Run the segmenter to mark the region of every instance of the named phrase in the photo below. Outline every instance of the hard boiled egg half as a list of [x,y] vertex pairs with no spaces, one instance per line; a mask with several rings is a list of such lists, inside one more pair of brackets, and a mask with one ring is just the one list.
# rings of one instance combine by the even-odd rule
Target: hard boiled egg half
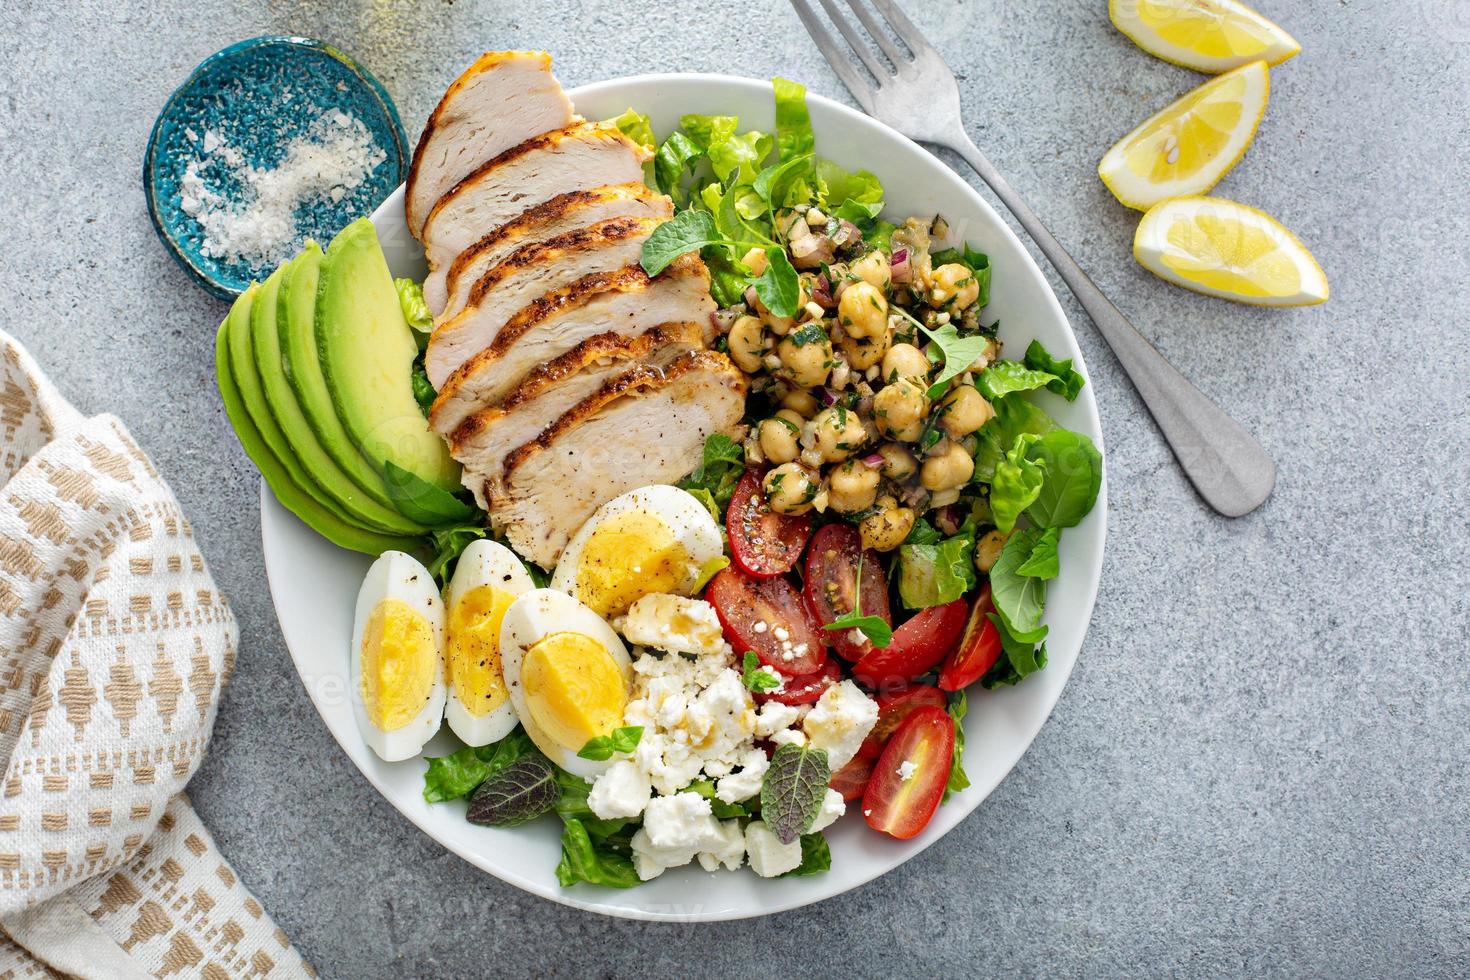
[[452,731],[469,746],[481,746],[500,740],[516,726],[518,717],[504,680],[500,644],[503,617],[518,596],[533,589],[534,584],[524,565],[509,549],[493,541],[481,540],[471,543],[461,555],[446,593],[448,701],[445,715]]
[[355,612],[350,675],[355,712],[366,743],[386,762],[412,758],[436,732],[444,713],[446,693],[444,662],[444,609],[433,578],[423,565],[404,552],[386,551],[373,563],[360,589]]
[[510,698],[529,737],[553,763],[574,774],[590,778],[605,770],[611,762],[582,759],[576,754],[594,737],[607,735],[623,724],[624,712],[630,696],[632,676],[631,661],[622,641],[605,621],[585,605],[562,592],[551,589],[536,589],[522,594],[504,613],[500,635],[500,651]]
[[656,593],[690,594],[707,563],[723,557],[723,543],[718,524],[705,506],[688,492],[672,486],[656,485],[628,492],[602,505],[569,541],[550,581],[551,587],[573,596],[599,616],[611,618],[625,614],[632,603],[645,595]]

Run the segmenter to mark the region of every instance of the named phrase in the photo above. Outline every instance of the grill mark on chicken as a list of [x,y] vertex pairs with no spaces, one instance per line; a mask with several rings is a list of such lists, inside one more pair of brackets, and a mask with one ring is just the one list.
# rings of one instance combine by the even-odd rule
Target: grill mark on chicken
[[[518,271],[565,253],[576,252],[640,235],[647,235],[662,222],[654,219],[620,217],[564,234],[540,243],[529,244],[515,251],[498,265],[484,274],[471,290],[468,310],[479,304],[490,290]],[[446,327],[452,328],[453,320]]]

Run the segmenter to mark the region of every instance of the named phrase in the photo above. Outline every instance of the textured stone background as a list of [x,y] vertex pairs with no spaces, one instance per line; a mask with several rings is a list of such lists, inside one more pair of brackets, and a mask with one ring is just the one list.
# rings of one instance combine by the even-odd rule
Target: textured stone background
[[1148,337],[1255,433],[1280,462],[1280,486],[1264,509],[1238,522],[1213,517],[1194,497],[1106,349],[1058,282],[1088,358],[1110,448],[1111,523],[1103,586],[1082,659],[1050,722],[1011,776],[966,824],[898,871],[849,895],[775,919],[698,927],[604,920],[526,896],[474,870],[410,826],[346,763],[300,688],[276,625],[261,566],[255,476],[227,427],[211,379],[212,336],[225,306],[202,295],[165,255],[147,221],[138,175],[149,126],[168,93],[209,52],[256,33],[301,33],[334,41],[363,60],[391,90],[413,134],[448,81],[483,48],[547,47],[567,85],[649,70],[701,70],[804,79],[816,92],[846,97],[782,0],[736,4],[385,2],[10,2],[0,37],[0,323],[27,342],[81,409],[119,413],[175,486],[241,622],[243,653],[193,798],[231,860],[307,957],[331,977],[494,975],[1099,974],[1453,975],[1470,969],[1470,567],[1470,311],[1466,243],[1470,238],[1470,2],[1461,0],[1261,0],[1306,49],[1274,74],[1272,102],[1255,146],[1219,191],[1277,214],[1313,249],[1332,278],[1333,301],[1309,312],[1256,311],[1194,296],[1153,279],[1129,258],[1135,216],[1112,201],[1092,173],[1100,153],[1145,114],[1198,82],[1197,76],[1147,57],[1109,27],[1104,0],[907,0],[962,76],[974,137]]

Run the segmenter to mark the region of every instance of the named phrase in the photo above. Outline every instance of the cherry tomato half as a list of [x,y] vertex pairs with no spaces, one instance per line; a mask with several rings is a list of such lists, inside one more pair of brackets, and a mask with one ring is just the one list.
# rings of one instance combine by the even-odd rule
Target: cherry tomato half
[[790,516],[777,513],[770,508],[762,485],[763,473],[755,469],[747,469],[738,482],[726,512],[726,525],[734,565],[750,576],[758,578],[776,577],[794,568],[811,533],[811,520],[806,516]]
[[772,666],[786,676],[797,677],[815,672],[825,664],[827,658],[823,635],[797,589],[784,578],[756,579],[730,567],[717,574],[706,589],[705,599],[713,605],[722,624],[725,637],[738,654],[754,650],[763,665]]
[[909,839],[920,833],[932,818],[942,799],[950,773],[955,737],[954,722],[943,708],[927,705],[915,709],[893,734],[875,765],[863,796],[862,806],[864,818],[874,829],[899,839]]
[[895,730],[917,708],[928,705],[944,708],[948,702],[945,694],[936,687],[920,684],[881,694],[877,699],[879,714],[876,723],[858,750],[860,756],[876,759]]
[[885,688],[906,682],[931,670],[951,651],[963,632],[970,608],[963,598],[950,603],[921,610],[895,630],[891,643],[887,648],[875,648],[854,665],[853,672],[859,680],[873,688]]
[[[758,703],[773,701],[792,706],[816,702],[827,689],[841,680],[841,673],[836,661],[831,658],[824,657],[824,664],[816,671],[803,675],[786,678],[781,689],[777,691],[759,692],[753,694],[753,699]],[[776,665],[779,672],[781,665]]]
[[845,801],[851,802],[862,797],[874,767],[874,760],[860,755],[854,758],[845,766],[833,775],[829,783],[829,788],[838,791]]
[[1003,649],[997,626],[986,615],[995,611],[988,583],[977,597],[970,612],[963,635],[958,645],[945,660],[939,674],[938,685],[943,691],[958,691],[977,681],[995,665]]
[[[880,557],[874,549],[862,549],[860,532],[849,524],[835,523],[823,526],[814,535],[807,553],[804,569],[806,598],[818,625],[829,624],[853,611],[859,560],[862,564],[861,595],[861,614],[880,617],[891,626],[892,622],[886,581]],[[852,630],[828,630],[827,635],[836,652],[849,661],[857,661],[874,648],[860,633],[855,639]]]

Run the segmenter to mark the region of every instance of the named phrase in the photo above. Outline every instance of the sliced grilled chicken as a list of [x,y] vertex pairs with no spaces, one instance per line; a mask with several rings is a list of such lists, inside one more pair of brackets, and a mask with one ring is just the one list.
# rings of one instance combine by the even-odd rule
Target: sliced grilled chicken
[[[518,313],[498,331],[493,342],[461,365],[440,388],[429,419],[434,430],[448,437],[468,416],[480,408],[504,401],[523,377],[596,335],[610,331],[629,338],[667,322],[690,321],[706,325],[716,306],[710,296],[708,271],[696,255],[682,256],[655,278],[648,277],[636,263],[610,273],[595,273],[540,298]],[[705,343],[713,341],[713,326],[706,326]]]
[[[449,440],[454,456],[476,460],[484,477],[498,478],[505,456],[520,446],[534,440],[557,419],[625,373],[643,366],[662,369],[683,353],[701,348],[704,328],[696,323],[671,323],[630,338],[610,332],[594,336],[527,376],[500,405],[478,411],[461,423]],[[467,483],[470,489],[480,493],[484,480],[476,479]]]
[[426,372],[433,385],[442,386],[453,371],[473,356],[491,345],[504,325],[520,311],[541,298],[588,275],[613,272],[638,262],[643,242],[661,222],[655,219],[626,218],[615,219],[519,249],[476,281],[464,310],[432,331],[425,359]]
[[531,138],[566,127],[579,118],[550,69],[551,59],[547,52],[503,51],[485,53],[451,84],[429,118],[415,149],[405,187],[405,214],[410,231],[419,238],[428,214],[443,195],[482,164]]
[[[516,551],[545,568],[553,566],[569,538],[604,501],[643,485],[675,482],[698,465],[706,437],[717,431],[737,435],[747,386],[744,375],[722,354],[704,349],[683,354],[662,371],[645,367],[626,373],[566,413],[536,439],[514,450],[506,460],[503,477],[487,489],[492,520]],[[473,459],[467,468],[479,469]]]
[[672,217],[672,200],[640,183],[627,183],[562,194],[529,210],[484,236],[464,250],[447,266],[442,266],[429,274],[423,286],[426,301],[439,322],[446,321],[466,306],[473,283],[519,248],[544,241],[618,216],[664,219]]
[[482,164],[439,199],[426,219],[420,236],[431,271],[450,265],[457,256],[489,232],[561,194],[609,185],[642,181],[646,150],[623,135],[614,125],[579,124],[530,138]]

